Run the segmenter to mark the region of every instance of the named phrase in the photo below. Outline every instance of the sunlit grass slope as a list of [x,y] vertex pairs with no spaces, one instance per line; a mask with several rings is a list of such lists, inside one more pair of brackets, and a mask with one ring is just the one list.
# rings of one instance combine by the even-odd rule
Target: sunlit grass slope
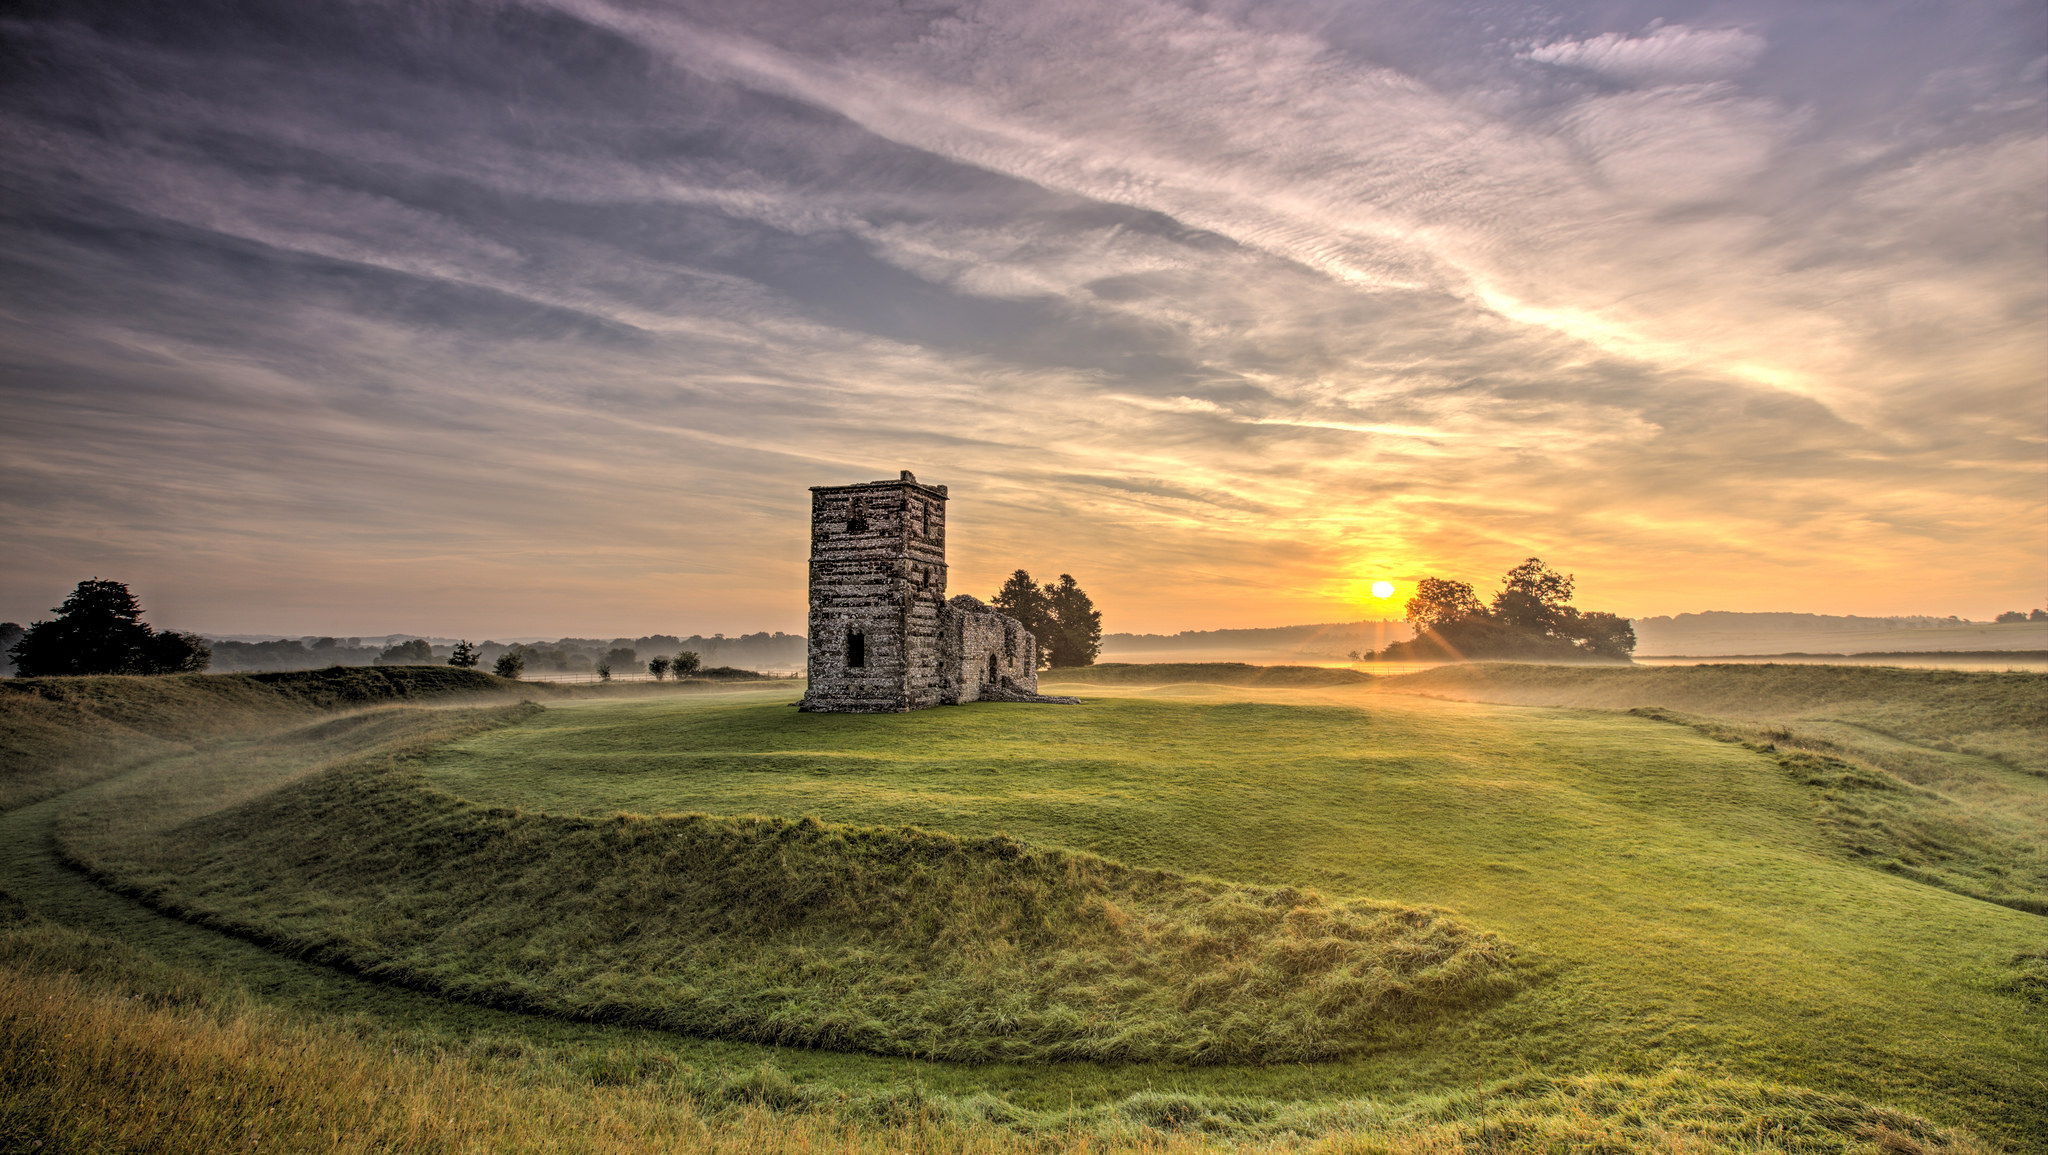
[[1805,785],[1817,818],[1845,851],[1874,866],[2036,914],[2048,914],[2048,676],[2027,672],[1972,672],[1846,667],[1740,665],[1590,670],[1496,664],[1444,667],[1383,681],[1379,688],[1482,700],[1623,708],[1696,726],[1713,737],[1747,743],[1769,755]]
[[1790,665],[1714,665],[1586,669],[1552,666],[1487,663],[1444,666],[1384,680],[1384,688],[1497,702],[1618,709],[1658,706],[1719,719],[1806,724],[1819,737],[1863,738],[1858,748],[1906,774],[1923,765],[1930,774],[1939,773],[1944,752],[1975,755],[2048,777],[2048,673],[1930,670],[1879,667]]
[[266,674],[20,678],[0,679],[0,811],[107,776],[127,766],[189,749],[197,742],[263,730],[337,709],[508,691],[516,685],[491,675],[444,666],[343,668]]
[[1391,1028],[1498,997],[1515,987],[1507,945],[1434,912],[1361,899],[1333,903],[1300,888],[1229,884],[1125,867],[1086,853],[1029,847],[1012,839],[768,818],[567,818],[468,803],[402,772],[349,765],[137,845],[108,838],[87,819],[64,840],[78,860],[164,907],[336,965],[475,1001],[754,1040],[952,1059],[1293,1062],[1343,1055],[1384,1039]]
[[1918,1105],[1950,1119],[1983,1118],[2026,1132],[2048,1126],[2036,1094],[2048,1042],[2039,1013],[2015,993],[2015,961],[2042,942],[2041,918],[1944,892],[1858,864],[1815,821],[1807,787],[1772,757],[1649,718],[1429,702],[1359,693],[1360,707],[1117,698],[1057,710],[985,705],[888,717],[801,715],[780,705],[682,709],[658,702],[553,708],[527,724],[459,742],[427,759],[428,778],[461,797],[564,813],[707,811],[817,817],[833,823],[922,825],[972,837],[997,833],[1208,877],[1447,907],[1555,965],[1555,975],[1421,1053],[1373,1058],[1359,1078],[1413,1079],[1419,1070],[1497,1076],[1526,1065],[1555,1070],[1640,1069],[1681,1061]]

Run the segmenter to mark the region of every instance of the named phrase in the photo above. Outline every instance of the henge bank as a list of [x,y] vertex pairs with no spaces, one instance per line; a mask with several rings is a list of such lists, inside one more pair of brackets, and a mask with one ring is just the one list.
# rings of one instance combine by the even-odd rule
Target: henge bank
[[975,701],[1006,701],[1075,704],[1077,699],[1037,695],[1038,640],[1022,623],[965,594],[946,598],[945,521],[947,487],[922,484],[907,469],[895,480],[813,488],[809,574],[808,687],[800,709],[813,712],[895,712]]

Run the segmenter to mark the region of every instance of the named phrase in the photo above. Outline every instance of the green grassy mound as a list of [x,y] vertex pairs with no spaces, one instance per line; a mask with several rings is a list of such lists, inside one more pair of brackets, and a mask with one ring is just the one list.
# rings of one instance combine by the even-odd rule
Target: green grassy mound
[[[1657,1070],[1676,1063],[1892,1104],[2007,1136],[2040,1131],[2045,1115],[2030,1103],[2048,1032],[2011,960],[2042,942],[2040,916],[1966,898],[1849,853],[1815,817],[1817,788],[1792,775],[1773,752],[1709,739],[1693,729],[1621,712],[1566,711],[1431,700],[1364,687],[1257,692],[1259,701],[1103,695],[1076,709],[1025,711],[990,705],[882,716],[800,715],[775,698],[571,703],[433,751],[419,765],[435,785],[476,802],[589,816],[687,806],[715,813],[812,814],[829,823],[939,828],[964,837],[1010,835],[1194,875],[1439,906],[1544,960],[1546,979],[1446,1026],[1426,1045],[1398,1045],[1355,1057],[1357,1086],[1475,1085],[1531,1069],[1560,1073]],[[1977,759],[2027,798],[2048,794],[2044,780]],[[1229,1068],[1232,1085],[1272,1085],[1242,1068]]]
[[0,810],[14,808],[107,776],[123,768],[190,748],[192,743],[273,728],[296,719],[345,708],[508,691],[516,684],[491,675],[450,667],[365,667],[255,674],[198,674],[152,677],[116,676],[0,679]]
[[[1445,666],[1384,680],[1385,688],[1521,704],[1622,709],[1658,706],[1713,718],[1787,723],[1825,722],[1916,745],[1938,753],[1963,753],[1991,759],[2033,774],[2048,776],[2048,674],[2032,673],[1773,664],[1595,668],[1489,663]],[[1882,742],[1866,743],[1875,754]]]
[[1090,666],[1052,669],[1041,672],[1040,683],[1158,686],[1182,683],[1194,683],[1237,686],[1291,687],[1349,685],[1370,682],[1373,676],[1350,669],[1287,665],[1265,666],[1236,662],[1207,663],[1100,663]]
[[1974,672],[1818,665],[1724,665],[1606,670],[1495,664],[1444,667],[1382,681],[1380,688],[1502,702],[1624,709],[1692,726],[1708,735],[1765,753],[1807,790],[1814,817],[1845,853],[1861,863],[2029,913],[2048,914],[2048,676],[2024,672]]
[[1803,740],[1788,730],[1735,725],[1639,706],[1630,714],[1687,725],[1719,740],[1737,743],[1772,757],[1795,781],[1808,788],[1817,821],[1848,854],[1864,864],[1982,900],[2039,915],[2048,915],[2048,789],[2027,781],[1999,783],[1996,769],[1972,781],[1952,775],[1947,791],[1909,782],[1883,768],[1800,747],[1807,744],[1838,751],[1834,742]]
[[764,1041],[962,1060],[1165,1060],[1196,1063],[1305,1061],[1358,1051],[1393,1029],[1498,998],[1517,985],[1506,944],[1433,911],[1369,901],[1329,901],[1305,889],[1224,884],[995,837],[963,838],[920,830],[825,826],[814,819],[553,816],[471,804],[402,771],[355,767],[324,774],[172,831],[131,857],[82,850],[80,859],[161,907],[350,969],[476,1001]]

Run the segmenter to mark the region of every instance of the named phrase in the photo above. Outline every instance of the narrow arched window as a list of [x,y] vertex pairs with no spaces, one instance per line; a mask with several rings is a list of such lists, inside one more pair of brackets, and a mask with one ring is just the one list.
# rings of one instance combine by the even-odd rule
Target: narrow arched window
[[866,533],[869,528],[864,504],[858,499],[850,501],[847,523],[847,533]]
[[851,629],[848,635],[846,649],[846,664],[848,668],[862,668],[865,664],[865,642],[864,635],[857,629]]
[[988,669],[987,679],[991,684],[1000,682],[1000,669],[997,656],[993,653],[989,653],[987,664]]

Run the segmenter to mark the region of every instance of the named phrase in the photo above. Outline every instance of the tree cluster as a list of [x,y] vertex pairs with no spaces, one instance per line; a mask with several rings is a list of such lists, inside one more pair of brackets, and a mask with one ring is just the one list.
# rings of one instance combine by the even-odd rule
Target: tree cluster
[[37,622],[21,630],[7,651],[19,677],[113,674],[155,675],[202,671],[211,661],[211,650],[197,634],[155,630],[142,619],[143,610],[124,583],[96,578],[81,581],[49,620]]
[[1470,584],[1431,577],[1418,583],[1416,595],[1406,604],[1406,615],[1418,635],[1411,641],[1392,644],[1379,654],[1382,659],[1432,661],[1486,659],[1627,661],[1637,642],[1631,621],[1608,612],[1579,610],[1571,605],[1574,576],[1555,572],[1534,557],[1508,571],[1490,605],[1481,604]]
[[374,664],[379,665],[426,665],[434,663],[434,653],[431,645],[426,639],[416,638],[386,646],[378,655]]
[[649,660],[646,665],[648,671],[657,682],[672,674],[678,680],[697,674],[702,668],[702,657],[696,652],[686,650],[679,652],[672,657],[658,656]]
[[1099,652],[1102,634],[1101,613],[1071,575],[1061,574],[1057,581],[1040,585],[1023,568],[1015,571],[991,601],[992,607],[1021,621],[1038,638],[1040,665],[1063,668],[1093,665]]
[[[1999,624],[2007,624],[2048,621],[2048,610],[2040,609],[2035,609],[2031,611],[2008,611],[2000,613],[1995,617],[1995,622]],[[4,631],[5,627],[0,625],[0,631]]]

